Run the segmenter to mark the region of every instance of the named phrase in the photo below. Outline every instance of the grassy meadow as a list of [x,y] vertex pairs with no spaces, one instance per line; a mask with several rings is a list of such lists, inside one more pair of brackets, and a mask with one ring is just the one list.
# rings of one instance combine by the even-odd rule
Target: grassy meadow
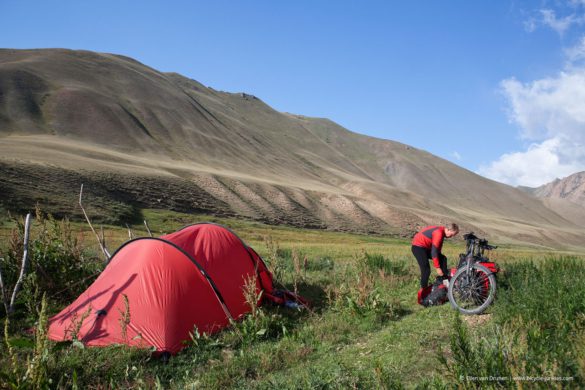
[[[277,280],[277,285],[298,292],[312,303],[310,310],[263,306],[228,329],[210,337],[194,332],[185,349],[165,363],[147,351],[120,346],[89,348],[78,342],[56,343],[45,340],[45,321],[83,292],[103,267],[103,257],[87,224],[55,220],[40,213],[34,221],[30,247],[31,267],[13,314],[7,320],[3,306],[0,310],[0,322],[4,330],[0,350],[0,388],[172,388],[334,389],[341,388],[551,388],[583,388],[585,381],[585,257],[575,253],[543,253],[527,248],[500,247],[490,256],[501,266],[496,301],[482,316],[460,317],[448,304],[426,309],[416,304],[419,270],[410,250],[410,240],[266,225],[253,222],[144,209],[143,214],[155,237],[192,223],[207,221],[225,224],[262,255]],[[22,225],[13,219],[0,222],[0,265],[7,288],[16,280],[22,255]],[[105,241],[111,253],[130,236],[126,227],[104,226]],[[452,266],[465,245],[460,238],[446,241],[444,251]],[[147,235],[144,225],[129,226],[135,236]]]

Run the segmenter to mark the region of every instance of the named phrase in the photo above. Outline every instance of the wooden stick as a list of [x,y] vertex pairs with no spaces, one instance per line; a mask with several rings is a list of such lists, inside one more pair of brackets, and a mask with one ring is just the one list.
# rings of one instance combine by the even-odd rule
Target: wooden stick
[[[5,288],[4,286],[2,274],[1,269],[0,270],[0,294],[2,295],[2,299],[6,313],[8,313],[8,305],[7,296],[5,292]],[[0,258],[0,260],[4,260],[4,258]]]
[[81,184],[80,194],[79,199],[79,204],[88,223],[92,231],[98,240],[98,242],[103,253],[106,259],[106,262],[109,262],[111,256],[107,249],[100,239],[98,235],[93,227],[89,218],[82,204],[83,184]]
[[126,225],[128,232],[129,239],[132,240],[134,237],[134,235],[131,229],[127,223]]
[[150,229],[146,220],[144,220],[144,224],[150,237],[153,237],[152,233]]
[[100,241],[104,247],[108,247],[106,245],[105,235],[103,225],[101,225],[100,228]]
[[28,213],[25,220],[24,233],[24,239],[23,248],[24,246],[23,254],[23,258],[19,277],[15,285],[7,313],[12,313],[14,310],[14,304],[18,293],[22,285],[24,278],[26,272],[28,267],[28,247],[30,228],[30,223],[31,215],[32,214]]

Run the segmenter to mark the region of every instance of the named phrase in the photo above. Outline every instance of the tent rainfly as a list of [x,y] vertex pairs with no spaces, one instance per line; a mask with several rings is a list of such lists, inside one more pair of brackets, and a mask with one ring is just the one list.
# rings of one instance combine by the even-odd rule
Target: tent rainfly
[[88,346],[104,346],[114,344],[124,344],[140,347],[154,347],[157,352],[175,354],[181,349],[195,326],[200,333],[214,333],[228,326],[231,319],[236,320],[251,310],[244,297],[244,286],[247,280],[256,280],[256,293],[263,291],[262,298],[274,298],[272,277],[261,257],[230,230],[220,225],[205,223],[188,226],[174,233],[157,238],[147,237],[139,238],[126,242],[113,255],[109,263],[93,284],[70,305],[50,319],[48,334],[50,339],[58,341],[70,340],[75,337]]

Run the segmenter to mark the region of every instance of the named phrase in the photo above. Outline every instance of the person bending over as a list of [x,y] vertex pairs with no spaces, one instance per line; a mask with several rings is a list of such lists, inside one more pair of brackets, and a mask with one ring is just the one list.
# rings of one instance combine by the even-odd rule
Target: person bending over
[[441,252],[444,238],[450,238],[456,235],[459,231],[458,225],[454,223],[450,223],[445,226],[428,226],[419,231],[414,237],[412,243],[412,252],[416,259],[420,268],[421,272],[420,284],[422,289],[427,287],[431,271],[428,259],[431,259],[438,275],[444,279],[448,278],[447,259]]

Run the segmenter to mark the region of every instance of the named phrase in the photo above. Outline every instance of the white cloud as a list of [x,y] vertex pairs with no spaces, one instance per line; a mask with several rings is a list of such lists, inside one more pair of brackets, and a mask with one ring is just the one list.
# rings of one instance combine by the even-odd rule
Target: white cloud
[[520,185],[532,187],[536,187],[549,182],[557,178],[562,178],[585,169],[585,149],[574,144],[567,140],[559,137],[549,139],[543,142],[530,145],[526,151],[501,155],[500,159],[486,166],[481,166],[478,173],[491,179],[512,185]]
[[458,161],[460,161],[462,158],[460,154],[456,151],[455,151],[453,152],[452,152],[451,156],[457,160]]
[[530,140],[540,140],[552,137],[559,134],[584,141],[585,135],[585,68],[574,68],[567,71],[560,72],[555,78],[547,78],[523,84],[515,79],[504,80],[501,84],[502,89],[510,104],[510,119],[521,127],[521,134],[523,138]]
[[522,139],[531,143],[527,150],[504,154],[496,161],[480,167],[478,173],[495,180],[514,185],[537,186],[574,173],[585,170],[585,67],[571,66],[554,77],[523,83],[513,78],[502,81],[501,89],[509,104],[509,117],[511,122],[519,126]]
[[[501,91],[507,100],[509,121],[519,127],[521,139],[529,145],[524,150],[504,154],[499,159],[479,168],[478,173],[498,181],[513,185],[538,186],[574,173],[585,170],[585,34],[572,47],[565,49],[566,63],[563,70],[556,75],[529,82],[521,82],[514,78],[503,80],[500,85]],[[570,29],[585,25],[585,0],[554,1],[555,9],[539,9],[524,24],[525,29],[530,32],[542,27],[550,28],[563,37]]]
[[562,37],[572,27],[581,25],[585,23],[585,16],[584,12],[585,6],[585,0],[570,0],[566,1],[558,1],[554,4],[556,9],[545,8],[535,11],[524,23],[525,30],[529,32],[533,32],[538,28],[542,26],[549,28],[553,30]]
[[565,54],[568,60],[567,67],[571,68],[577,64],[583,64],[585,57],[585,37],[581,37],[581,38],[576,45],[565,50]]
[[573,25],[582,23],[582,19],[573,14],[563,17],[557,17],[555,11],[548,9],[544,9],[540,11],[542,19],[542,24],[549,27],[555,31],[561,36]]

